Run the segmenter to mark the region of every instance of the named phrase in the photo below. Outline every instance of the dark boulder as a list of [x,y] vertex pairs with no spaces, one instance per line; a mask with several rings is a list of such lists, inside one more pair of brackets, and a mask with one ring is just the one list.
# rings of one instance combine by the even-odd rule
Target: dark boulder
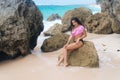
[[61,18],[58,14],[53,14],[49,16],[47,20],[48,21],[53,21],[58,19],[62,19]]
[[[5,55],[10,56],[8,57],[12,58],[17,55],[24,55],[29,54],[31,49],[34,49],[35,45],[36,47],[37,38],[43,30],[43,21],[42,23],[43,18],[41,13],[38,9],[34,2],[31,0],[1,0],[0,3],[0,57],[4,59]],[[4,53],[4,57],[2,56]]]

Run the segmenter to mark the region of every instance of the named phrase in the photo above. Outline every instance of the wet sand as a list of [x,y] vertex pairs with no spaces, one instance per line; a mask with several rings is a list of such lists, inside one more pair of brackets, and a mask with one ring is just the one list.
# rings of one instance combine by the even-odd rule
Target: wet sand
[[105,35],[101,35],[91,34],[89,33],[87,38],[85,40],[91,41],[94,43],[98,53],[100,60],[100,67],[98,68],[93,68],[75,67],[70,67],[72,66],[67,67],[59,66],[61,67],[56,66],[57,60],[58,55],[61,53],[62,49],[53,52],[45,53],[41,52],[40,47],[44,39],[42,35],[38,38],[38,44],[34,50],[31,52],[33,53],[25,57],[20,57],[16,59],[2,62],[1,64],[0,62],[0,79],[3,80],[120,80],[120,75],[119,77],[120,71],[120,50],[119,52],[116,50],[120,49],[120,35],[116,34]]

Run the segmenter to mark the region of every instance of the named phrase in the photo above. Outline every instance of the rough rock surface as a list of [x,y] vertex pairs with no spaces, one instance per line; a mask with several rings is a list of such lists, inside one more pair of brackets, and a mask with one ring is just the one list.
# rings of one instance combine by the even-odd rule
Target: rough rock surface
[[114,33],[120,34],[120,21],[114,18],[112,20],[112,26],[111,27]]
[[43,18],[41,13],[37,8],[35,4],[32,0],[1,0],[0,3],[0,60],[5,59],[13,58],[14,57],[23,54],[21,55],[25,55],[29,53],[30,53],[30,49],[33,49],[36,45],[38,35],[43,31],[43,27],[44,27],[42,22]]
[[48,29],[48,31],[44,32],[44,35],[47,36],[52,36],[57,34],[61,34],[62,30],[62,25],[58,23],[55,24]]
[[58,19],[62,19],[61,18],[58,14],[53,14],[49,16],[47,20],[48,21],[53,21]]
[[120,33],[120,21],[118,21],[115,17],[114,19],[111,15],[110,16],[108,12],[100,12],[102,13],[98,13],[91,16],[87,18],[85,22],[87,30],[88,30],[88,32],[92,33],[103,34],[118,33]]
[[69,52],[68,58],[68,62],[70,66],[74,66],[89,67],[99,67],[99,58],[96,50],[93,43],[89,41],[84,41],[84,45],[80,48],[75,50],[70,53]]
[[101,4],[103,0],[96,0],[97,5],[98,4]]
[[41,47],[41,50],[44,52],[49,52],[57,50],[63,47],[67,42],[69,35],[61,33],[62,34],[58,34],[51,37],[47,39],[45,39]]
[[[101,11],[102,13],[109,13],[107,15],[111,16],[111,20],[109,20],[112,23],[108,25],[112,25],[110,26],[110,30],[112,28],[112,31],[113,33],[117,33],[120,34],[120,0],[96,0],[96,3],[100,4],[101,5]],[[107,22],[107,21],[105,21],[106,19],[104,21],[101,21],[101,23],[103,22],[104,23],[104,21]],[[103,16],[104,19],[105,17]],[[95,21],[98,22],[98,21]],[[93,25],[93,23],[92,24]],[[88,27],[90,27],[88,26]],[[105,30],[104,31],[105,31]]]
[[84,23],[86,19],[87,18],[92,15],[92,11],[90,9],[84,8],[75,8],[74,10],[70,10],[66,12],[62,19],[62,23],[63,25],[67,25],[69,28],[70,24],[71,18],[75,17],[79,18],[80,21],[84,24]]
[[112,24],[111,17],[106,13],[98,13],[96,14],[91,16],[87,18],[86,22],[85,22],[88,32],[92,33],[103,34],[108,34],[113,33],[111,26]]
[[107,12],[114,18],[115,18],[120,21],[120,0],[103,0],[101,6],[101,11],[103,12]]

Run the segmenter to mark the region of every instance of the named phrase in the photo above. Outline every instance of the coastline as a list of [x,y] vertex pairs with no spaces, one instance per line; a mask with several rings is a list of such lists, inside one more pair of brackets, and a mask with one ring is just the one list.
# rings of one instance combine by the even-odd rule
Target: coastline
[[[30,54],[24,57],[19,57],[15,59],[11,60],[4,61],[0,63],[0,76],[1,80],[50,80],[48,79],[57,80],[96,80],[119,80],[120,78],[119,73],[120,75],[120,44],[119,46],[120,40],[120,34],[112,33],[114,34],[98,34],[88,33],[88,35],[84,40],[93,42],[97,51],[99,58],[100,67],[98,68],[76,67],[70,66],[66,67],[60,66],[61,67],[56,66],[58,58],[62,51],[62,49],[52,52],[42,52],[40,48],[43,42],[47,37],[45,37],[43,33],[52,26],[53,26],[53,24],[57,23],[61,24],[61,20],[58,20],[50,22],[43,20],[45,27],[44,31],[40,34],[37,41],[37,46],[33,49],[35,50],[31,50],[32,54]],[[101,5],[92,4],[89,6],[99,8],[100,6]]]

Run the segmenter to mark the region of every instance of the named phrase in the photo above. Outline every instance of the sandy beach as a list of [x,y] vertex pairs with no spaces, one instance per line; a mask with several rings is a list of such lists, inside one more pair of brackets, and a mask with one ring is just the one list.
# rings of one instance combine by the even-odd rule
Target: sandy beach
[[93,68],[75,67],[70,67],[72,66],[67,67],[59,66],[61,67],[56,66],[57,60],[58,55],[60,54],[62,49],[53,52],[45,53],[41,52],[40,47],[42,43],[42,42],[45,38],[44,39],[42,34],[41,34],[38,39],[38,44],[34,50],[31,52],[33,53],[25,57],[20,57],[14,60],[5,61],[1,63],[0,64],[0,79],[3,80],[119,80],[120,78],[119,73],[120,75],[120,51],[116,51],[119,50],[120,50],[120,44],[119,46],[120,40],[120,35],[118,34],[101,35],[88,33],[87,39],[86,37],[85,40],[92,41],[94,44],[97,50],[99,56],[100,62],[100,67],[98,68]]
[[[120,11],[119,7],[120,5],[120,1],[118,0],[107,0],[102,2],[102,0],[99,3],[99,0],[93,1],[94,0],[89,1],[85,0],[81,1],[82,0],[76,1],[55,0],[51,1],[29,0],[1,0],[0,3],[0,42],[1,40],[0,45],[1,60],[6,59],[10,59],[17,55],[25,55],[30,52],[29,50],[34,48],[34,50],[31,50],[31,54],[28,55],[23,57],[23,56],[18,57],[15,59],[3,61],[0,62],[0,80],[120,80]],[[52,27],[54,27],[54,24],[57,23],[62,24],[62,29],[67,28],[66,24],[70,26],[69,20],[74,17],[78,17],[85,26],[86,30],[90,31],[92,33],[87,33],[87,37],[83,40],[93,42],[98,54],[99,58],[99,67],[95,68],[82,67],[76,66],[66,66],[68,67],[61,66],[57,66],[58,58],[58,57],[62,52],[62,48],[58,50],[51,52],[42,52],[41,50],[41,46],[46,38],[49,38],[43,35],[43,33]],[[48,22],[47,18],[52,15],[54,19],[49,21]],[[57,18],[53,16],[54,13],[59,15],[62,18]],[[56,28],[60,27],[56,25],[53,31],[57,31]],[[36,41],[37,39],[37,44],[35,48]],[[92,62],[93,61],[89,59],[89,61],[91,61]],[[77,22],[81,25],[78,21],[75,22]],[[94,33],[98,33],[99,34],[94,34]],[[87,49],[90,46],[88,45]],[[90,58],[94,58],[92,57],[87,57]],[[75,23],[74,26],[76,27]],[[69,35],[69,32],[65,32],[68,33]],[[85,50],[87,50],[86,47]],[[92,53],[91,50],[90,53]],[[85,58],[80,59],[81,60]],[[40,35],[38,34],[41,33]],[[114,34],[109,34],[112,33]],[[76,60],[76,55],[75,58]]]

